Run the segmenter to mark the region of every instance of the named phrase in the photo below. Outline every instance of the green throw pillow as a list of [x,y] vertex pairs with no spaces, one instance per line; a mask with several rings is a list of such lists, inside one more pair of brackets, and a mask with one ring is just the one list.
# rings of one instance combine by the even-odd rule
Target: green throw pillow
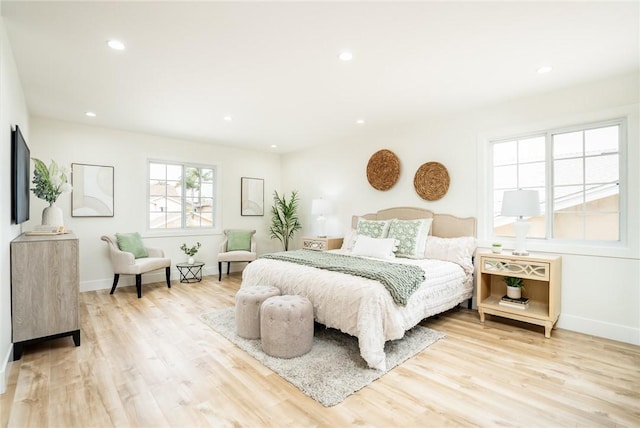
[[373,238],[386,238],[391,221],[392,220],[367,220],[363,218],[359,218],[356,229],[357,235],[364,235]]
[[228,243],[227,241],[227,251],[251,251],[251,238],[254,232],[252,231],[229,231],[227,234]]
[[432,219],[402,220],[394,219],[391,223],[388,233],[388,237],[397,239],[399,242],[398,248],[395,253],[397,257],[402,257],[420,259],[424,258],[427,237],[432,223]]
[[116,237],[118,246],[121,251],[132,253],[136,259],[141,258],[148,257],[148,253],[142,241],[142,239],[139,233],[135,232],[136,233],[116,233]]

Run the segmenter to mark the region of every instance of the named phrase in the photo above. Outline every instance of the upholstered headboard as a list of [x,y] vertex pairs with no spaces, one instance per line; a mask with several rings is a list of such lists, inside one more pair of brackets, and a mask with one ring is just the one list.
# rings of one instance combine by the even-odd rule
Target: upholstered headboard
[[356,215],[352,216],[352,228],[356,228],[358,222],[358,218],[362,217],[368,220],[383,220],[396,218],[402,220],[412,220],[424,218],[433,218],[430,234],[434,236],[445,238],[451,238],[465,236],[476,236],[476,219],[472,217],[463,218],[447,214],[438,214],[426,209],[411,207],[396,207],[381,210],[376,213],[358,216]]

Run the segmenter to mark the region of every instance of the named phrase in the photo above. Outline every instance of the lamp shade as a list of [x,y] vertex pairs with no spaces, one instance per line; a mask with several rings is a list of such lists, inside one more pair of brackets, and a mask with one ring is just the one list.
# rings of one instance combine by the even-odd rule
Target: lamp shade
[[332,205],[330,201],[323,199],[313,199],[312,202],[311,211],[313,215],[322,215],[331,214],[332,210]]
[[539,195],[537,191],[533,190],[517,190],[513,191],[505,191],[504,194],[502,204],[501,215],[506,216],[522,217],[525,216],[535,216],[540,214],[540,210]]

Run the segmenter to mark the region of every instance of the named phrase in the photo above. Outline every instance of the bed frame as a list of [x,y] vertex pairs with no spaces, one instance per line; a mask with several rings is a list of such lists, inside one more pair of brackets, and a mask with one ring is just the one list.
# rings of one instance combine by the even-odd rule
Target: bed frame
[[359,216],[352,216],[352,228],[356,228],[359,217],[369,220],[386,220],[395,218],[401,220],[411,220],[427,218],[434,218],[430,230],[431,235],[444,238],[452,238],[464,236],[472,236],[476,237],[476,219],[472,217],[463,218],[447,214],[436,214],[429,210],[415,207],[396,207],[381,210],[376,213],[367,214]]

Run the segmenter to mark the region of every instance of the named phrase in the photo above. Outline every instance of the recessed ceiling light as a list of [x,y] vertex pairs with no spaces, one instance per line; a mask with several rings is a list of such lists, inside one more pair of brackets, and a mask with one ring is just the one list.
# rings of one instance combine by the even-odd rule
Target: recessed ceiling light
[[232,121],[232,117],[228,115],[223,118],[225,121]]
[[111,48],[115,50],[119,50],[120,51],[125,49],[125,46],[121,41],[112,39],[107,41],[107,45]]
[[543,66],[537,69],[537,71],[538,74],[544,74],[548,73],[552,71],[552,67],[550,66]]
[[278,147],[276,144],[272,144],[270,147],[274,149]]
[[86,111],[88,112],[85,112],[85,116],[90,117],[95,117],[97,116],[95,112],[90,111]]
[[351,52],[347,51],[344,51],[339,54],[339,59],[343,61],[349,61],[353,59],[353,55]]
[[358,119],[357,121],[356,119],[356,124],[361,125],[365,123],[365,120],[363,119]]

